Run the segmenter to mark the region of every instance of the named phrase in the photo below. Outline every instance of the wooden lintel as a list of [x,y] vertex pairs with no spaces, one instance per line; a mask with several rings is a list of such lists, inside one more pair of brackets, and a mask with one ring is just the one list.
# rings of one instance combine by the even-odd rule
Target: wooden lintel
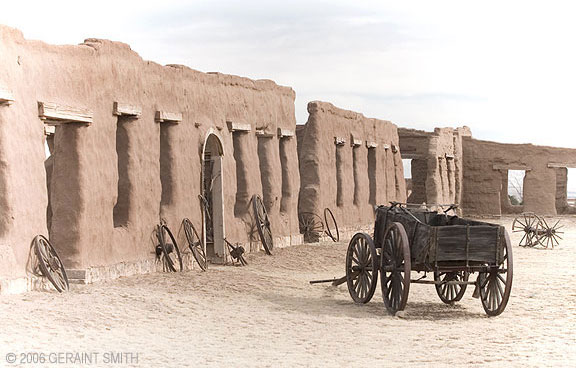
[[504,164],[494,164],[493,166],[493,170],[516,170],[531,171],[532,169],[531,167],[523,165],[518,165],[512,164],[508,165]]
[[356,138],[355,138],[354,134],[351,134],[350,139],[350,145],[353,147],[357,147],[362,145],[363,141],[362,139]]
[[157,111],[155,120],[159,123],[178,123],[182,121],[183,117],[182,113],[169,112],[163,111]]
[[576,168],[576,164],[575,163],[569,164],[571,163],[548,163],[547,167],[550,168]]
[[0,105],[7,104],[5,105],[9,105],[14,102],[14,98],[12,92],[8,90],[0,88]]
[[401,153],[402,159],[425,159],[426,157],[420,154],[412,153],[407,153],[403,151],[402,150],[402,155]]
[[386,150],[390,149],[390,145],[387,144],[383,144],[382,147]]
[[399,151],[397,146],[393,144],[391,145],[391,149],[393,153],[397,153]]
[[93,121],[93,112],[84,108],[73,107],[47,102],[38,102],[39,118],[45,121],[45,124],[51,125],[55,125],[67,123],[80,123],[91,124]]
[[118,102],[114,102],[113,109],[113,114],[117,116],[119,116],[140,117],[142,113],[142,108],[138,106],[122,103]]
[[343,145],[347,142],[346,141],[344,138],[340,137],[334,137],[334,144],[337,145]]
[[44,133],[47,137],[48,136],[55,134],[55,131],[56,127],[51,125],[44,125]]
[[452,154],[445,154],[445,158],[448,160],[451,160],[455,158],[456,157]]
[[369,149],[378,147],[378,143],[369,141],[366,141],[366,147],[369,148]]
[[256,129],[255,133],[258,138],[273,138],[275,135],[272,133],[262,129]]
[[251,130],[251,125],[248,123],[242,123],[230,121],[225,122],[227,123],[229,131],[234,132],[250,132]]
[[281,138],[289,138],[294,136],[295,134],[294,130],[279,128],[278,129],[278,137]]

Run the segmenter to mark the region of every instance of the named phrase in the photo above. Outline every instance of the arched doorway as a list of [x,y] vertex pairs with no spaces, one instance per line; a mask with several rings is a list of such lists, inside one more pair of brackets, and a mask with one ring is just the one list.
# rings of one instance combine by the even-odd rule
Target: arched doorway
[[203,235],[206,246],[206,254],[209,260],[217,263],[225,260],[225,246],[224,242],[225,232],[224,222],[223,177],[223,166],[222,162],[223,152],[223,147],[220,139],[214,132],[209,132],[205,141],[202,154],[202,196],[204,197],[203,204]]

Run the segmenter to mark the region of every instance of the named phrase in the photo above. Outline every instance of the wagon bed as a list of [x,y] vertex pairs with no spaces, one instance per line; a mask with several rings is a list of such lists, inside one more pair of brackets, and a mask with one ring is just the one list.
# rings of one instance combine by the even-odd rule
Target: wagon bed
[[407,234],[410,248],[412,270],[431,272],[446,267],[451,269],[457,267],[471,271],[485,270],[487,265],[496,265],[501,263],[506,245],[505,235],[505,228],[499,225],[451,216],[434,211],[416,210],[409,210],[399,206],[388,207],[382,205],[376,209],[376,218],[374,240],[376,248],[382,248],[386,231],[392,222],[398,222],[402,224]]

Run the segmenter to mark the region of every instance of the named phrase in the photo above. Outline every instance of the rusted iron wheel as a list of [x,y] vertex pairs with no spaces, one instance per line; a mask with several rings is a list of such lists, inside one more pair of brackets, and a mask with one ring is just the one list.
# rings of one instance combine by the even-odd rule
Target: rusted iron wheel
[[320,234],[324,233],[324,225],[322,219],[317,215],[313,213],[309,212],[303,212],[298,215],[299,223],[300,233],[304,235],[304,239],[309,242],[314,242],[319,240]]
[[447,304],[452,304],[461,300],[466,290],[467,286],[466,284],[450,284],[449,281],[467,282],[469,278],[469,273],[464,271],[455,271],[451,272],[434,272],[434,279],[436,282],[440,281],[440,284],[434,284],[438,295],[443,302]]
[[267,212],[262,200],[260,196],[256,194],[252,198],[254,214],[259,235],[266,254],[272,255],[273,244],[273,240],[271,230],[271,226]]
[[238,262],[241,266],[247,266],[248,264],[243,255],[245,253],[245,249],[241,246],[232,244],[225,238],[224,240],[227,245],[229,248],[230,254],[233,260],[234,261]]
[[526,247],[533,247],[538,245],[538,232],[541,227],[541,218],[535,214],[531,212],[527,212],[521,214],[515,218],[512,224],[512,233],[522,232],[524,233],[519,243],[519,246]]
[[[156,233],[159,244],[158,244],[157,248],[160,248],[160,254],[163,258],[165,264],[169,272],[179,272],[183,270],[183,265],[180,251],[177,244],[176,240],[172,233],[166,224],[162,223],[157,225],[157,229]],[[166,237],[168,234],[169,240]]]
[[34,251],[38,261],[38,265],[42,275],[50,281],[57,291],[62,292],[69,289],[69,283],[65,269],[61,260],[56,251],[47,238],[42,235],[37,235],[33,240]]
[[340,236],[339,231],[336,220],[332,212],[329,208],[325,208],[324,211],[324,218],[326,226],[326,234],[335,242],[339,242],[340,240]]
[[182,223],[187,241],[192,254],[202,271],[206,271],[208,266],[203,243],[196,230],[194,226],[188,218],[184,218]]
[[410,250],[407,235],[403,225],[398,222],[393,222],[388,228],[385,233],[381,253],[381,285],[383,300],[388,312],[393,315],[397,312],[405,308],[409,294],[411,265]]
[[379,264],[379,260],[376,249],[371,237],[365,233],[356,233],[350,241],[347,252],[346,259],[346,278],[349,294],[356,303],[366,303],[370,301],[375,291],[377,285]]
[[564,226],[560,225],[560,219],[552,226],[550,226],[544,217],[541,217],[541,225],[538,230],[537,235],[537,242],[545,248],[551,247],[552,249],[559,244],[559,242],[563,238],[558,234],[563,234],[563,232],[559,230]]
[[493,267],[487,272],[480,272],[478,276],[477,283],[482,304],[485,311],[489,316],[496,316],[502,313],[506,307],[511,292],[513,276],[513,263],[511,243],[507,232],[504,232],[505,247],[501,263],[497,266]]

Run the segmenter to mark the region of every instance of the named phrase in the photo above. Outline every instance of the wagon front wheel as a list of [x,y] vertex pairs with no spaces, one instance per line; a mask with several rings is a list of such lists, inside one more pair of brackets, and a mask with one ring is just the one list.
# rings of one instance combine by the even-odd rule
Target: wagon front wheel
[[398,311],[403,310],[406,305],[409,293],[411,264],[410,251],[407,235],[403,225],[397,222],[393,222],[387,229],[384,238],[381,254],[381,284],[383,300],[388,311],[393,315]]
[[449,283],[452,282],[467,282],[469,278],[469,273],[464,271],[457,271],[455,272],[434,272],[434,278],[435,282],[440,282],[439,284],[435,284],[436,290],[438,295],[442,301],[447,304],[453,304],[453,303],[461,300],[466,290],[467,286],[466,284]]
[[511,291],[513,276],[513,264],[511,243],[508,234],[504,231],[505,246],[502,261],[498,267],[493,267],[490,271],[478,273],[477,286],[479,289],[480,298],[485,312],[490,316],[496,316],[502,313],[506,307]]
[[349,292],[353,300],[357,303],[366,303],[370,301],[375,291],[377,285],[378,271],[379,266],[377,254],[375,246],[370,236],[365,233],[356,233],[350,241],[347,252],[346,261],[346,279]]

